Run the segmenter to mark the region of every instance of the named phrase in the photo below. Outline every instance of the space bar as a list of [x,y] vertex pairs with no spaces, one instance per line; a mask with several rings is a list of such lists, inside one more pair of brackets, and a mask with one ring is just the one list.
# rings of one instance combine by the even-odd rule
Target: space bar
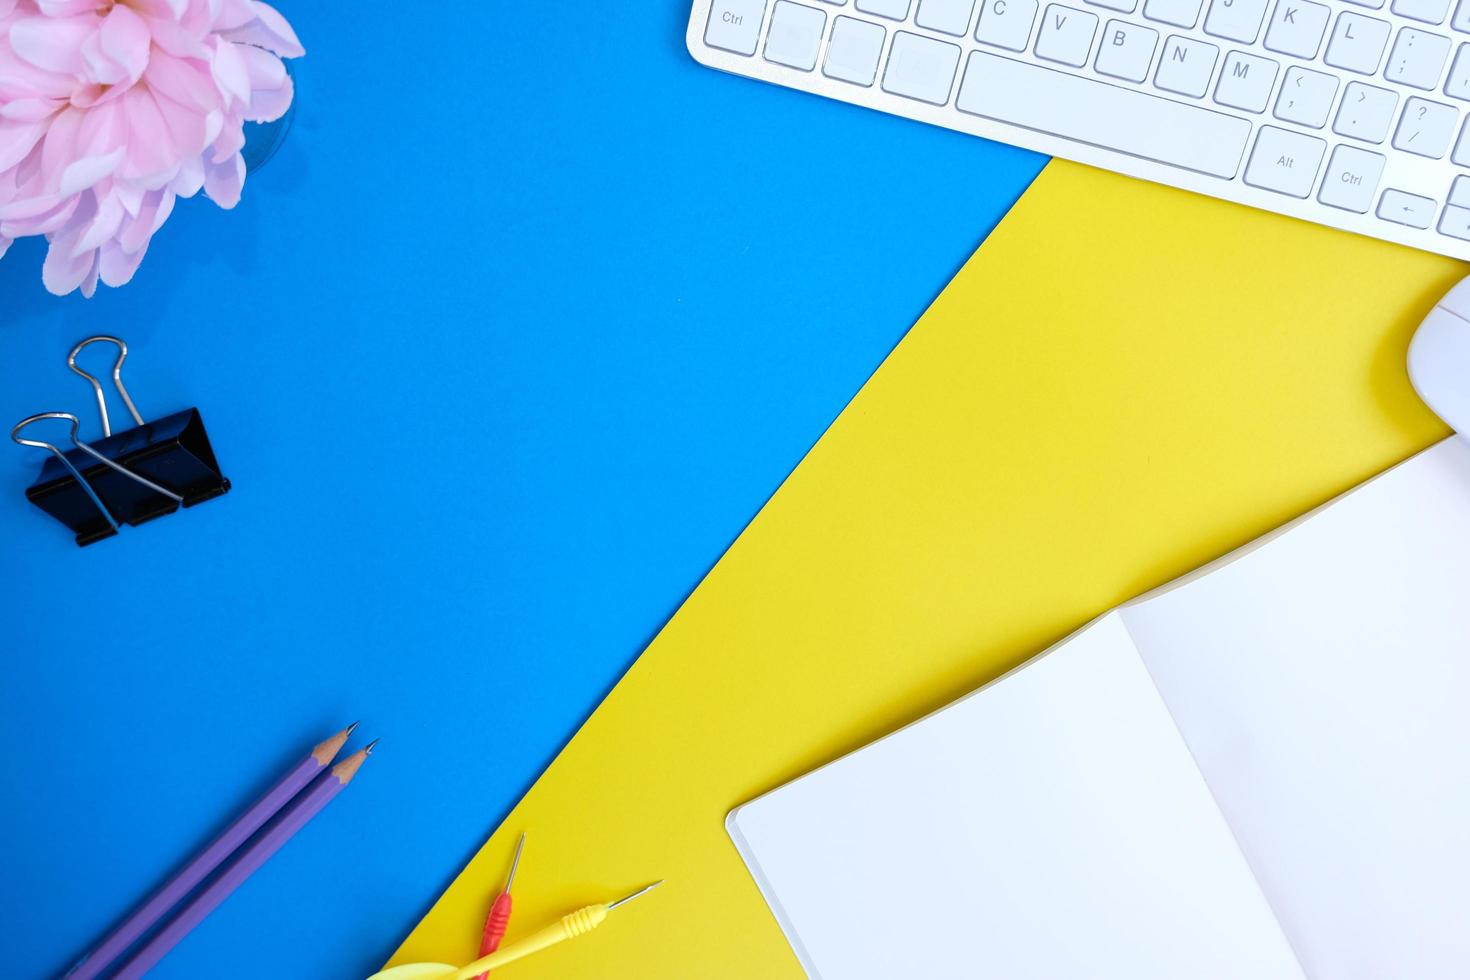
[[970,54],[956,104],[961,111],[1040,132],[1214,176],[1234,178],[1252,126],[1246,120],[1086,78],[974,51]]

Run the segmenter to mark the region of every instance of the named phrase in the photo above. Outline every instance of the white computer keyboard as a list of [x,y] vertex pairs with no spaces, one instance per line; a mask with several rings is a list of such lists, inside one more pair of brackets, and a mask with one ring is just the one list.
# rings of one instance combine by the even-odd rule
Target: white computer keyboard
[[[1331,226],[1470,260],[1470,0],[1065,0],[695,0],[686,39],[692,55],[706,65]],[[913,193],[930,194],[961,174],[934,175],[929,187],[916,171]]]

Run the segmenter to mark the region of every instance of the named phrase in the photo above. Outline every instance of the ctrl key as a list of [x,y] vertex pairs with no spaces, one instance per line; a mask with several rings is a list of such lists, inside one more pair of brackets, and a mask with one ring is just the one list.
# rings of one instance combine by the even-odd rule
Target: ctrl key
[[753,55],[756,51],[766,0],[713,0],[704,38],[706,45],[746,56]]

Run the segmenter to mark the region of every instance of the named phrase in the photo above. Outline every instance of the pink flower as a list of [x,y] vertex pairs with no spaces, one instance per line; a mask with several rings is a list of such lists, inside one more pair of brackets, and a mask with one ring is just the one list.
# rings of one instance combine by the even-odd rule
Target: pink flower
[[60,296],[78,288],[90,298],[99,280],[116,287],[132,279],[152,236],[169,216],[177,197],[191,197],[202,188],[221,208],[237,204],[245,176],[243,123],[278,119],[289,107],[294,89],[281,59],[305,53],[291,27],[275,9],[259,0],[0,0],[0,257],[15,237],[44,234],[50,242],[42,273],[46,289]]

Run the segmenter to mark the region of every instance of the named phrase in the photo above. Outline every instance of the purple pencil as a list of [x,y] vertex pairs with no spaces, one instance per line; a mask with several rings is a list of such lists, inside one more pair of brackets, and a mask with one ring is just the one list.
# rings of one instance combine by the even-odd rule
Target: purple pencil
[[100,975],[123,953],[232,854],[237,848],[278,812],[331,763],[358,723],[354,724],[317,745],[308,756],[295,766],[184,867],[167,880],[164,885],[110,932],[65,975],[65,980],[90,980]]
[[261,835],[240,851],[220,875],[183,906],[176,916],[128,960],[112,980],[137,980],[150,970],[180,941],[339,793],[344,789],[373,749],[374,742],[337,764],[283,811]]

